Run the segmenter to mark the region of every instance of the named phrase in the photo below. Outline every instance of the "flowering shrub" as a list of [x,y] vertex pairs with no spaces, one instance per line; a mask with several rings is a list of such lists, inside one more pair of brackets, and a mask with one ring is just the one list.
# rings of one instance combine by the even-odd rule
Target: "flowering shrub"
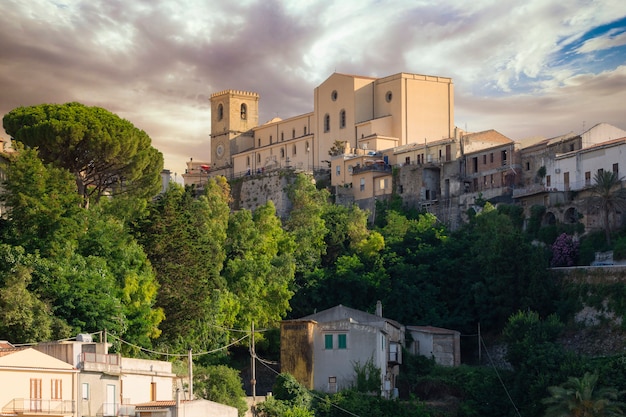
[[574,265],[578,256],[579,246],[579,241],[574,240],[572,236],[563,233],[557,237],[551,247],[552,253],[552,258],[550,263],[552,267],[565,267]]

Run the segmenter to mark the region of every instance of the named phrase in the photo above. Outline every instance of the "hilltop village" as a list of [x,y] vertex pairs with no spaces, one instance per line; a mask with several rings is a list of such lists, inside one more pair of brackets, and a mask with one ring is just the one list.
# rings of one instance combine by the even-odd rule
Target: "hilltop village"
[[259,94],[228,89],[211,95],[211,161],[189,160],[184,176],[185,184],[201,185],[207,177],[222,175],[231,180],[241,178],[243,182],[235,203],[237,207],[254,209],[271,195],[279,213],[286,214],[290,204],[282,194],[283,185],[271,176],[285,170],[307,172],[328,182],[337,203],[347,205],[355,203],[375,216],[376,201],[398,195],[406,206],[430,212],[452,229],[458,228],[469,208],[475,207],[476,199],[522,205],[527,219],[534,204],[545,205],[542,224],[583,222],[587,231],[601,228],[599,213],[586,207],[581,202],[597,171],[613,171],[619,175],[626,165],[626,131],[602,122],[582,132],[568,132],[553,138],[536,137],[515,141],[498,131],[466,132],[454,125],[454,85],[451,78],[405,73],[379,78],[334,73],[314,90],[313,111],[283,120],[276,118],[259,125]]

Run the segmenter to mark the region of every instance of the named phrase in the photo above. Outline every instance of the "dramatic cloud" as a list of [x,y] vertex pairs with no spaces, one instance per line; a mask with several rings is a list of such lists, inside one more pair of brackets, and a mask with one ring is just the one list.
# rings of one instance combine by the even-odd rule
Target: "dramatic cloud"
[[498,0],[453,1],[376,0],[316,1],[242,0],[235,2],[196,0],[28,0],[4,0],[0,5],[0,114],[4,114],[17,106],[76,101],[109,109],[147,132],[165,157],[167,168],[182,174],[188,159],[205,160],[209,159],[210,94],[228,88],[259,92],[262,123],[276,116],[285,118],[313,110],[313,89],[334,72],[383,77],[400,71],[453,77],[456,97],[455,120],[459,127],[477,131],[493,128],[514,139],[539,135],[550,137],[607,122],[626,129],[622,102],[626,102],[626,15],[621,0],[598,0],[502,2]]

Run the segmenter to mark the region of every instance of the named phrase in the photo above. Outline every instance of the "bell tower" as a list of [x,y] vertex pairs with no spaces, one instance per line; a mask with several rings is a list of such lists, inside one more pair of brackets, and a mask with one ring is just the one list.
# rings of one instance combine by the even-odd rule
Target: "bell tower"
[[254,146],[254,141],[252,129],[258,125],[258,105],[259,97],[258,93],[232,90],[226,90],[212,94],[210,98],[211,106],[211,160],[212,170],[232,168],[232,155],[250,148]]

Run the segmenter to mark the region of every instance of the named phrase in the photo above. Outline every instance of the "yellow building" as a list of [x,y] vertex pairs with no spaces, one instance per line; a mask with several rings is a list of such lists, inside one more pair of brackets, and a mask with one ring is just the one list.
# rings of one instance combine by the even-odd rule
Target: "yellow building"
[[5,342],[0,342],[0,403],[2,407],[2,415],[10,415],[26,417],[34,416],[55,417],[77,417],[76,401],[77,395],[77,375],[79,371],[71,365],[31,348],[16,348]]
[[[258,125],[259,94],[249,92],[227,90],[211,95],[211,175],[223,175],[229,178],[259,174],[278,169],[291,168],[310,172],[319,169],[333,169],[329,152],[336,142],[345,142],[350,154],[360,150],[363,155],[416,142],[429,142],[451,137],[454,131],[454,93],[451,78],[401,73],[382,78],[376,78],[334,73],[314,90],[313,112],[295,116],[284,120],[276,118],[262,125]],[[344,179],[343,183],[353,182]]]

